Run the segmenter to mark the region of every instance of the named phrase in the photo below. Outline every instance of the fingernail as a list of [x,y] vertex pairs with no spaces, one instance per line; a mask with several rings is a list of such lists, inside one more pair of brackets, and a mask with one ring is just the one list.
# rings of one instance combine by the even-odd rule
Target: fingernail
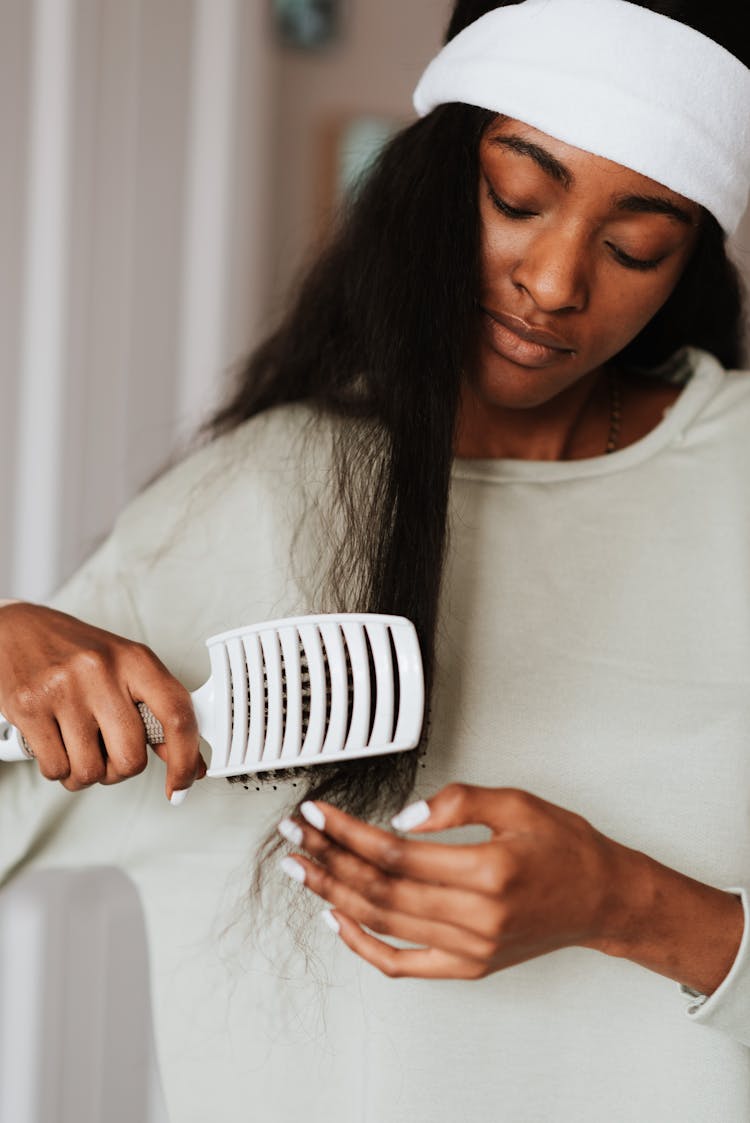
[[183,789],[174,791],[169,801],[172,806],[180,806],[186,798],[190,789]]
[[323,830],[325,826],[325,816],[318,806],[314,802],[308,801],[304,801],[300,808],[300,812],[307,822],[319,830]]
[[288,818],[284,818],[278,824],[277,829],[281,835],[294,845],[299,847],[303,840],[303,833],[300,827]]
[[430,807],[426,801],[422,800],[409,805],[391,819],[391,824],[396,830],[407,831],[425,822],[430,816]]
[[320,914],[323,921],[333,932],[338,933],[340,929],[340,924],[330,909],[323,909]]
[[293,879],[299,882],[304,882],[305,878],[305,869],[300,863],[289,857],[284,857],[280,863],[280,867],[284,873]]

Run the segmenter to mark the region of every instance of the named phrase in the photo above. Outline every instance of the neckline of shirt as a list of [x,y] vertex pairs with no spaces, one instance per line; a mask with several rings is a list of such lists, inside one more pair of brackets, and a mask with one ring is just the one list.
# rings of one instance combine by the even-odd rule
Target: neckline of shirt
[[667,447],[677,438],[681,436],[722,384],[726,373],[719,361],[710,353],[694,348],[687,348],[686,353],[693,372],[672,406],[666,410],[660,422],[645,436],[622,449],[595,457],[565,461],[540,461],[520,459],[471,459],[455,457],[452,474],[454,478],[502,481],[521,481],[552,482],[605,475],[635,466]]

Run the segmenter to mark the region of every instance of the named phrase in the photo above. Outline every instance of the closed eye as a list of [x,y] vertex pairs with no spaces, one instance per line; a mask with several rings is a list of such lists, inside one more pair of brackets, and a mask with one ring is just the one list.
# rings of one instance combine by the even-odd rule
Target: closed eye
[[[655,269],[664,259],[664,255],[654,259],[638,259],[628,254],[613,243],[606,242],[616,261],[626,268],[645,272]],[[512,206],[495,193],[492,187],[488,185],[488,197],[496,209],[505,216],[517,220],[522,220],[537,216],[537,212],[516,208]]]
[[[638,259],[628,254],[613,243],[606,242],[616,261],[628,269],[646,272],[656,269],[664,259],[664,255],[653,259]],[[537,216],[537,212],[530,211],[513,207],[499,196],[488,183],[488,197],[495,208],[506,217],[517,220],[523,220]]]
[[488,186],[488,197],[498,211],[507,217],[515,219],[524,219],[536,216],[536,212],[533,212],[512,207],[497,195],[489,184]]
[[606,243],[612,252],[615,259],[627,268],[642,271],[647,271],[655,269],[664,260],[663,256],[653,259],[647,260],[635,258],[627,254],[611,242]]

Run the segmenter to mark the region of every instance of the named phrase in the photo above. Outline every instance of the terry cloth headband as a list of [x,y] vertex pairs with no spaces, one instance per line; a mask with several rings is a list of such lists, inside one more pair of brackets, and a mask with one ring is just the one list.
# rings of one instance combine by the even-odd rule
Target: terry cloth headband
[[690,27],[625,0],[526,0],[519,4],[493,10],[466,27],[439,52],[425,70],[414,93],[414,105],[420,117],[446,102],[461,102],[505,114],[572,145],[631,168],[710,210],[728,235],[735,231],[746,207],[750,185],[750,69],[720,45]]

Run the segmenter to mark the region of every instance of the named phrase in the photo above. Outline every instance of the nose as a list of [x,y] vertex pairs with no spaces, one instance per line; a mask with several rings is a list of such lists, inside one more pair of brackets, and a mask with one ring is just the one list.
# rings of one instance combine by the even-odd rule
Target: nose
[[539,310],[548,313],[557,313],[583,310],[588,302],[589,292],[589,280],[585,246],[573,230],[562,232],[558,229],[538,232],[524,247],[524,251],[512,271],[512,280],[517,289],[527,294]]

